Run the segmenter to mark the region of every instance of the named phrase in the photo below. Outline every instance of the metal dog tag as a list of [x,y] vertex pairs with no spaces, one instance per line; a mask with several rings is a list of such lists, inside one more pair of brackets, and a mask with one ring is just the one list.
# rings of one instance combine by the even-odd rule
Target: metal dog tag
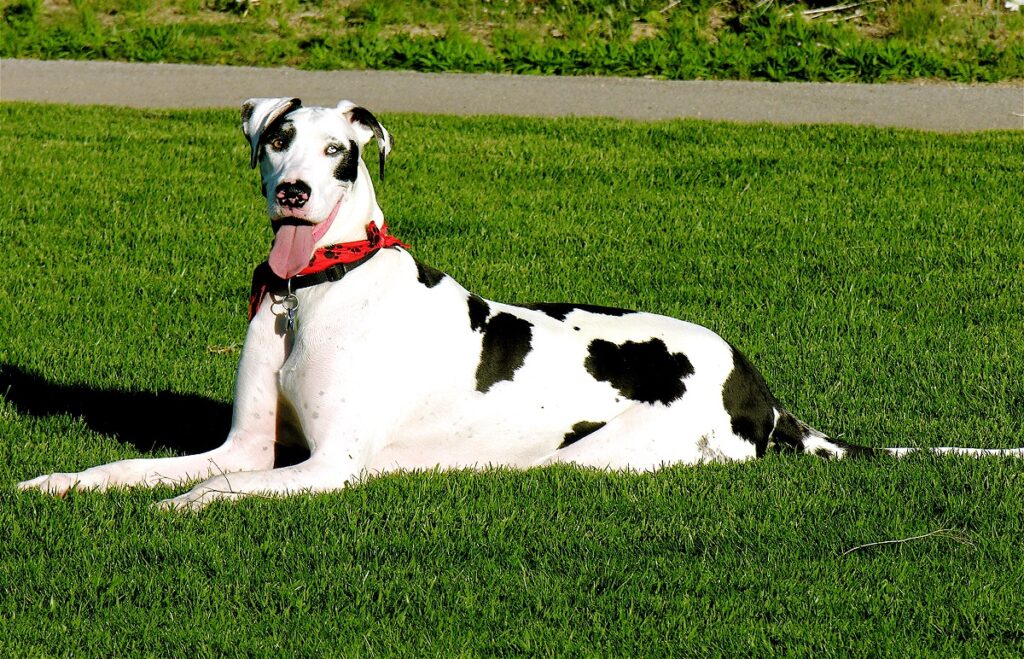
[[291,290],[291,281],[289,278],[288,283],[287,296],[283,299],[282,304],[286,314],[286,333],[293,333],[295,326],[295,313],[298,306],[298,299]]
[[286,331],[289,333],[293,332],[295,327],[295,310],[297,307],[297,299],[292,293],[282,301],[286,311]]

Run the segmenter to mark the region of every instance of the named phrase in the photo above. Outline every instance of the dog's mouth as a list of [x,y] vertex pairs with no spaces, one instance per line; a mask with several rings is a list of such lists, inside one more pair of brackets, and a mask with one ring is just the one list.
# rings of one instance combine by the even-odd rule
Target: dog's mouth
[[334,220],[341,205],[340,200],[323,222],[315,224],[306,220],[293,217],[283,217],[273,222],[275,236],[268,260],[268,264],[275,275],[283,279],[288,279],[297,275],[306,267],[313,256],[317,242],[324,236]]

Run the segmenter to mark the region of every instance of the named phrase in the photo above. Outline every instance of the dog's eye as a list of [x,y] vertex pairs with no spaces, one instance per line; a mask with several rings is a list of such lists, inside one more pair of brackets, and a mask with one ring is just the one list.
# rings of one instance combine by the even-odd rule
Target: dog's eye
[[274,150],[279,151],[283,149],[285,145],[283,138],[277,137],[270,141],[270,145]]
[[332,144],[327,146],[325,150],[325,154],[329,156],[333,156],[339,154],[342,150],[340,146]]

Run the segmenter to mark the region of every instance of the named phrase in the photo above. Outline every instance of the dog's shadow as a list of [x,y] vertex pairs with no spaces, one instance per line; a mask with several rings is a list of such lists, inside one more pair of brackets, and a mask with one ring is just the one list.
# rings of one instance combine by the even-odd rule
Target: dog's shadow
[[[25,416],[44,417],[65,414],[80,419],[95,432],[113,437],[134,447],[143,454],[165,448],[180,454],[196,454],[216,448],[224,442],[231,425],[231,405],[201,396],[168,392],[134,392],[54,383],[10,365],[0,365],[0,396]],[[293,447],[275,445],[275,467],[298,463],[309,455],[306,451]]]

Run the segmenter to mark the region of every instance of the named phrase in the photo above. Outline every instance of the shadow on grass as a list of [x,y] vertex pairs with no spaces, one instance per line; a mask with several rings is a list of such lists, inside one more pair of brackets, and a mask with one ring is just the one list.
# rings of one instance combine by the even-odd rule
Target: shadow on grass
[[[0,365],[0,397],[13,404],[20,414],[42,417],[65,414],[80,419],[95,432],[111,436],[145,453],[160,449],[167,449],[184,454],[201,453],[215,448],[224,442],[230,428],[231,418],[231,405],[200,396],[170,392],[136,392],[93,388],[50,382],[39,376],[8,365]],[[309,454],[303,449],[275,445],[275,466],[284,466],[302,461]]]

